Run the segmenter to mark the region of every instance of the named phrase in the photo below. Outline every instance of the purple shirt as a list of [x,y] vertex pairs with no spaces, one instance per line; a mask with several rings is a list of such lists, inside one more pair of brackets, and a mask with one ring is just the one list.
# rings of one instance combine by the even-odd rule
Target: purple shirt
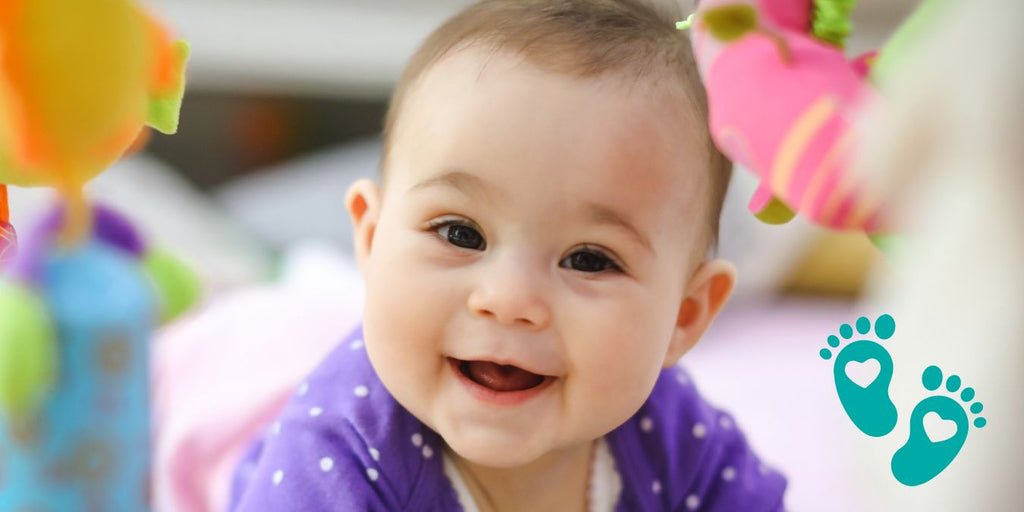
[[[234,512],[299,511],[306,512],[349,511],[461,511],[454,488],[444,472],[442,462],[443,440],[397,403],[377,377],[363,347],[361,327],[357,329],[340,344],[307,379],[270,429],[249,451],[237,468],[230,506]],[[752,451],[730,416],[710,406],[700,397],[686,372],[678,366],[662,371],[650,396],[634,416],[606,436],[623,484],[616,511],[659,511],[782,512],[785,479],[762,463]]]

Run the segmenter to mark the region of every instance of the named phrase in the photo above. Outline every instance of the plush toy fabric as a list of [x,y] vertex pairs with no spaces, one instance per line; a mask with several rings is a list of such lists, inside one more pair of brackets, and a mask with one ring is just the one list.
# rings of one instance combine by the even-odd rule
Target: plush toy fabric
[[121,157],[147,124],[167,134],[176,131],[184,84],[183,71],[189,49],[183,41],[172,42],[165,31],[131,0],[6,0],[0,1],[0,184],[22,186],[50,186],[62,192],[69,204],[68,239],[85,237],[89,221],[81,190],[81,186]]
[[13,227],[9,222],[9,212],[7,191],[6,186],[0,184],[0,269],[2,269],[7,261],[13,258],[16,239],[16,233]]
[[[148,382],[148,347],[152,331],[160,317],[171,317],[169,309],[182,307],[164,297],[177,294],[176,301],[190,299],[180,291],[198,289],[188,272],[171,258],[161,255],[160,277],[152,274],[153,252],[125,218],[101,206],[91,213],[95,220],[91,237],[71,250],[58,249],[57,232],[65,212],[57,211],[29,236],[6,274],[0,278],[0,369],[0,463],[0,512],[30,509],[136,511],[148,509],[150,425]],[[162,281],[173,280],[178,291],[166,292]]]
[[148,509],[149,426],[148,391],[148,340],[157,315],[158,297],[139,263],[144,245],[126,220],[110,211],[96,213],[96,229],[90,239],[70,251],[55,251],[56,216],[27,238],[10,272],[0,282],[0,384],[0,406],[5,421],[0,422],[0,464],[5,474],[0,489],[0,512],[31,509],[135,511]]
[[[150,431],[148,385],[148,345],[155,323],[179,313],[198,296],[198,286],[189,272],[172,257],[150,250],[126,219],[105,208],[87,205],[82,186],[120,157],[142,136],[145,124],[169,134],[176,130],[184,83],[183,69],[189,48],[182,42],[172,43],[166,32],[131,0],[0,0],[0,265],[0,452],[0,512],[31,510],[148,511],[149,506]],[[61,194],[62,206],[16,248],[6,204],[6,185],[53,187]]]
[[886,229],[877,199],[868,194],[862,183],[846,170],[857,141],[851,126],[856,111],[875,94],[866,80],[870,55],[850,61],[842,51],[843,40],[849,32],[848,13],[854,3],[847,0],[707,0],[700,3],[693,24],[692,37],[709,98],[711,132],[718,147],[737,164],[755,173],[762,182],[749,207],[761,219],[770,223],[787,222],[797,211],[817,224],[836,229],[853,229],[873,233]]

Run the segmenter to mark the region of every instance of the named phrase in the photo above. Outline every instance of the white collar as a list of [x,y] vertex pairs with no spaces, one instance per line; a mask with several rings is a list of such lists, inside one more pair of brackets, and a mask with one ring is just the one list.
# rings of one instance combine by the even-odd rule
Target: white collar
[[[588,511],[593,512],[613,512],[622,490],[622,483],[606,440],[601,438],[595,443],[595,451],[592,464],[590,483],[588,491]],[[454,464],[445,452],[443,456],[444,472],[451,482],[456,492],[460,504],[464,512],[480,512],[465,482],[462,478]]]

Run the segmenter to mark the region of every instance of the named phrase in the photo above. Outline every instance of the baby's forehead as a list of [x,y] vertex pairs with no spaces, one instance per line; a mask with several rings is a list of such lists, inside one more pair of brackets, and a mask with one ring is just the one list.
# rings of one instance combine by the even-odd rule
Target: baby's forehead
[[[424,89],[431,90],[441,79],[442,87],[453,87],[451,78],[462,77],[461,85],[468,87],[478,86],[485,77],[494,76],[505,82],[519,82],[528,81],[540,74],[560,77],[569,82],[607,92],[623,98],[632,98],[644,103],[655,104],[662,110],[670,110],[688,112],[696,109],[695,98],[702,95],[702,85],[689,80],[676,70],[666,66],[661,69],[654,69],[637,64],[628,64],[599,71],[588,71],[575,61],[572,54],[564,54],[557,58],[526,54],[489,46],[484,43],[463,43],[441,55],[424,69],[411,88],[410,96],[420,96]],[[706,130],[706,124],[697,121],[693,128]]]
[[544,98],[562,104],[583,97],[591,102],[589,110],[599,110],[606,114],[604,121],[608,129],[617,131],[626,145],[644,147],[646,141],[656,141],[678,146],[689,140],[709,140],[707,123],[700,114],[697,98],[702,91],[692,91],[684,79],[668,71],[640,73],[630,67],[587,76],[567,70],[567,66],[544,65],[522,54],[490,48],[477,44],[453,49],[426,68],[398,107],[397,125],[401,125],[404,118],[419,114],[420,120],[435,121],[472,110],[488,110],[492,97],[501,94],[503,100],[527,112],[553,107],[543,102]]

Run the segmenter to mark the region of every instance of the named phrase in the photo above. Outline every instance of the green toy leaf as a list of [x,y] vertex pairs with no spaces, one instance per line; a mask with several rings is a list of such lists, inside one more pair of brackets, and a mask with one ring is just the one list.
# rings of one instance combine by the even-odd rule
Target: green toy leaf
[[199,280],[191,270],[181,261],[169,253],[158,250],[152,250],[144,257],[143,264],[146,272],[156,286],[161,306],[161,321],[165,323],[170,321],[189,309],[198,300],[201,290]]
[[676,23],[676,29],[681,31],[691,29],[694,19],[694,14],[690,13],[685,20]]
[[185,82],[184,78],[185,64],[190,53],[190,49],[186,41],[178,41],[173,44],[172,49],[174,64],[174,73],[181,78],[177,81],[179,87],[150,98],[148,106],[147,124],[157,130],[165,134],[172,134],[176,132],[179,123],[181,107],[184,95]]
[[761,221],[767,224],[775,225],[787,223],[795,217],[795,212],[791,209],[782,201],[776,197],[772,197],[768,204],[759,211],[755,213],[755,217]]
[[814,9],[811,30],[813,35],[820,40],[830,43],[840,48],[845,47],[845,42],[852,30],[850,15],[855,5],[857,0],[813,0]]
[[950,0],[923,0],[912,14],[901,24],[890,38],[883,48],[871,71],[871,77],[883,83],[892,80],[892,76],[899,72],[913,56],[914,50],[927,35],[941,29],[943,22],[951,23],[956,20],[950,19],[951,13],[961,2]]
[[710,9],[702,14],[703,23],[707,26],[712,36],[722,41],[728,42],[736,40],[750,32],[758,29],[758,13],[750,4],[738,4]]
[[884,254],[891,259],[902,250],[903,244],[903,240],[899,235],[887,234],[879,234],[878,233],[869,235],[870,241]]
[[48,316],[45,303],[30,290],[9,281],[0,281],[0,410],[7,418],[18,420],[30,415],[43,401],[56,379],[58,361],[55,332]]

